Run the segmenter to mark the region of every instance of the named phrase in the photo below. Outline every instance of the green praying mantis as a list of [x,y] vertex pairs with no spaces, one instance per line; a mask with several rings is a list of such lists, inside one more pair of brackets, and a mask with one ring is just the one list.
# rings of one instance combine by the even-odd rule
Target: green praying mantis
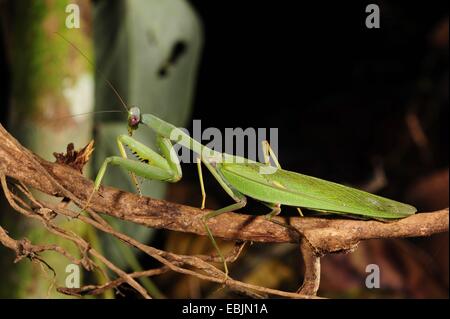
[[[130,173],[132,179],[140,193],[137,177],[174,183],[179,181],[182,176],[180,162],[173,146],[177,143],[197,153],[197,166],[202,196],[201,209],[205,206],[206,194],[203,181],[202,164],[206,167],[226,193],[233,199],[234,203],[223,208],[205,213],[202,219],[206,232],[223,263],[226,276],[228,276],[228,266],[206,221],[221,214],[239,209],[245,206],[249,197],[261,202],[272,210],[265,216],[270,220],[281,212],[281,205],[296,207],[302,216],[301,207],[323,213],[339,214],[349,216],[387,220],[403,218],[416,213],[415,207],[340,184],[282,169],[277,158],[268,142],[262,142],[264,162],[258,162],[242,157],[216,151],[203,145],[191,137],[182,130],[152,114],[142,114],[138,107],[128,108],[118,92],[108,80],[104,79],[118,98],[128,114],[128,135],[124,134],[117,137],[117,145],[121,156],[110,156],[105,159],[95,179],[94,188],[87,201],[85,208],[87,208],[94,194],[99,190],[109,165],[117,165]],[[160,154],[132,137],[133,132],[141,125],[145,125],[156,133]],[[75,46],[63,36],[59,35],[76,49],[92,64],[90,60]],[[128,158],[126,148],[136,156],[137,160]],[[271,158],[275,166],[270,163]]]
[[[131,107],[128,111],[128,127],[129,135],[118,135],[117,144],[121,156],[112,156],[105,159],[96,177],[93,191],[88,201],[87,206],[93,195],[100,187],[108,165],[117,165],[131,173],[134,182],[138,186],[136,175],[144,178],[175,183],[181,179],[182,173],[180,163],[174,148],[175,142],[199,154],[197,164],[202,194],[202,208],[204,208],[206,195],[204,187],[201,164],[204,164],[223,189],[235,202],[231,205],[207,213],[201,218],[207,233],[223,263],[226,276],[228,273],[227,265],[206,221],[221,214],[239,209],[246,205],[248,196],[268,206],[272,210],[266,215],[269,220],[281,212],[281,204],[323,212],[379,219],[396,219],[406,217],[417,212],[415,207],[349,187],[317,178],[282,169],[275,154],[267,142],[263,142],[264,163],[262,163],[238,156],[218,152],[203,145],[175,126],[151,114],[141,114],[139,107]],[[138,129],[139,125],[145,125],[156,133],[160,154],[131,137],[134,130]],[[126,147],[139,159],[134,160],[127,157]],[[270,158],[275,163],[275,167],[271,165]]]

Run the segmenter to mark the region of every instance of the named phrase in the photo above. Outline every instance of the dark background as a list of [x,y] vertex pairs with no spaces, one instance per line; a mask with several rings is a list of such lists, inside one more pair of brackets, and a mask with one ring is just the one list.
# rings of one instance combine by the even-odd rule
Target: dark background
[[[193,118],[202,120],[202,127],[233,128],[277,127],[279,131],[279,158],[282,168],[366,189],[380,171],[386,177],[382,184],[369,190],[378,194],[414,205],[422,212],[448,207],[448,5],[445,1],[432,3],[380,1],[381,29],[366,29],[365,24],[367,2],[356,1],[334,2],[318,2],[208,1],[192,0],[203,22],[205,37],[195,100]],[[371,241],[360,244],[356,253],[347,255],[333,255],[322,258],[322,280],[319,295],[339,297],[448,297],[448,233],[421,239]],[[236,276],[258,270],[249,268],[248,264],[263,255],[262,264],[275,260],[296,267],[298,260],[294,250],[287,253],[278,253],[276,245],[254,245],[246,254],[246,259],[233,267]],[[200,201],[196,168],[185,165],[183,182],[171,186],[169,200],[198,206]],[[363,270],[368,263],[383,264],[383,291],[358,290],[366,275]],[[207,173],[205,181],[209,206],[219,208],[231,203],[230,199]],[[241,213],[263,214],[268,209],[251,200]],[[295,289],[296,278],[290,277],[280,285],[288,289]],[[298,215],[294,209],[283,207],[282,215]]]
[[[448,166],[448,137],[447,133],[448,105],[448,43],[436,44],[434,39],[439,26],[448,16],[448,6],[445,0],[431,3],[380,1],[381,29],[366,29],[365,24],[367,2],[351,1],[340,3],[307,2],[229,1],[214,1],[190,0],[204,24],[204,43],[194,104],[193,118],[202,120],[202,126],[223,129],[227,127],[277,127],[279,131],[279,159],[284,168],[341,182],[360,184],[370,179],[375,165],[381,163],[390,182],[381,192],[400,199],[404,194],[403,190],[413,181],[435,170]],[[5,61],[4,50],[0,50],[0,71],[2,82],[0,89],[0,120],[5,124],[8,112],[9,70]],[[410,112],[417,114],[429,142],[426,151],[415,145],[406,126],[406,115]]]
[[[446,85],[448,81],[448,45],[443,49],[433,45],[433,32],[448,14],[448,7],[445,1],[429,3],[380,1],[381,29],[367,29],[365,8],[370,2],[351,1],[341,2],[281,2],[277,3],[260,1],[192,1],[204,24],[205,44],[200,69],[193,117],[202,120],[202,127],[279,127],[279,156],[282,167],[338,181],[358,184],[370,179],[375,163],[382,163],[390,183],[384,191],[395,197],[401,197],[405,186],[429,171],[448,166],[447,134],[448,98]],[[416,112],[430,141],[428,154],[422,156],[411,138],[406,125],[407,112]]]

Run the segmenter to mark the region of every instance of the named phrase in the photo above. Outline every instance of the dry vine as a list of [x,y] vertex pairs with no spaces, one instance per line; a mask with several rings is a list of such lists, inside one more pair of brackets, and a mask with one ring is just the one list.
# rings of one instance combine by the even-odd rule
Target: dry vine
[[[81,208],[92,190],[92,181],[85,179],[80,173],[80,161],[71,147],[70,154],[75,162],[59,156],[58,163],[50,163],[38,157],[22,146],[0,125],[0,177],[3,190],[8,201],[14,209],[30,218],[39,220],[47,230],[72,242],[79,248],[82,258],[76,258],[57,245],[34,245],[25,239],[19,240],[12,239],[4,229],[0,227],[0,243],[16,252],[17,260],[27,257],[34,261],[45,263],[39,256],[40,252],[47,250],[55,251],[89,271],[99,267],[92,261],[91,256],[96,258],[117,275],[117,279],[108,281],[105,285],[90,285],[77,289],[57,288],[60,292],[78,296],[86,294],[99,294],[108,289],[117,287],[125,282],[135,289],[145,298],[150,298],[149,293],[134,279],[144,276],[155,276],[169,271],[173,271],[224,285],[230,289],[254,297],[266,297],[271,295],[289,298],[315,298],[320,284],[320,256],[331,253],[352,251],[360,241],[373,238],[417,237],[448,231],[448,209],[434,212],[417,214],[404,219],[388,223],[369,221],[304,217],[275,218],[275,223],[268,221],[264,218],[233,213],[227,213],[210,220],[209,224],[214,236],[233,241],[279,242],[299,243],[305,264],[304,282],[298,292],[287,292],[248,284],[229,277],[209,262],[218,260],[210,256],[189,256],[163,251],[142,243],[112,228],[97,212],[150,227],[167,229],[205,235],[200,218],[206,211],[196,208],[144,197],[109,187],[102,187],[98,195],[94,197],[87,215],[72,211],[64,203],[71,201]],[[127,274],[94,249],[80,236],[57,225],[52,221],[58,214],[77,219],[117,238],[151,256],[162,264],[161,268]],[[51,195],[64,198],[60,205],[37,200],[26,187],[31,187]],[[227,259],[234,261],[241,251],[244,245],[238,245]],[[86,159],[92,150],[89,146],[86,150]],[[8,185],[7,176],[12,180]]]

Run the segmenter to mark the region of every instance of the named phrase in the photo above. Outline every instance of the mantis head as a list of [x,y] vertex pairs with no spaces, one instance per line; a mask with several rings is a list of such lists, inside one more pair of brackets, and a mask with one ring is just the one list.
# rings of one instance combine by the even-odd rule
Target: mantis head
[[132,107],[129,109],[128,116],[128,129],[130,133],[130,136],[133,130],[137,129],[139,124],[141,121],[141,112],[139,108],[137,107]]

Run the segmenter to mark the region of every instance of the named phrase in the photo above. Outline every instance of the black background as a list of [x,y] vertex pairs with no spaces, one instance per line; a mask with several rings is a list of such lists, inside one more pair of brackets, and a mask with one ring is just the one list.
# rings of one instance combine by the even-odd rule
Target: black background
[[[199,74],[193,118],[202,119],[202,127],[279,127],[279,155],[281,164],[284,168],[340,182],[347,182],[358,185],[371,178],[375,161],[381,161],[391,182],[384,191],[386,195],[402,199],[404,186],[431,170],[446,166],[448,162],[447,138],[448,96],[435,89],[422,89],[421,84],[426,79],[439,86],[442,81],[442,66],[448,66],[447,56],[443,57],[430,46],[430,36],[437,23],[449,14],[446,2],[414,2],[380,1],[381,29],[369,29],[365,27],[366,5],[374,2],[356,1],[333,2],[265,1],[211,1],[191,0],[193,5],[203,21],[205,42]],[[417,160],[417,150],[413,145],[405,124],[406,113],[418,105],[417,112],[432,143],[434,158],[429,162]],[[427,104],[431,95],[438,96],[438,106],[431,110]]]
[[[387,314],[396,315],[396,308],[401,316],[409,317],[414,314],[420,317],[426,316],[431,309],[444,308],[448,301],[442,300],[338,300],[282,300],[278,299],[245,301],[241,300],[153,300],[149,301],[143,300],[130,300],[114,301],[98,300],[19,300],[1,301],[2,309],[6,309],[7,305],[13,312],[20,308],[20,314],[34,314],[38,312],[47,312],[52,309],[46,316],[50,318],[57,317],[79,317],[85,311],[90,314],[98,313],[102,315],[109,314],[119,317],[128,316],[132,313],[139,314],[145,317],[164,316],[168,318],[253,318],[257,319],[289,317],[328,315],[332,317],[338,312],[348,318],[360,318],[367,315],[380,316]],[[220,312],[213,317],[206,315],[182,315],[183,306],[191,304],[199,306],[212,305],[225,308],[227,303],[266,304],[269,313],[258,315],[227,315]],[[78,311],[67,311],[75,306]]]

